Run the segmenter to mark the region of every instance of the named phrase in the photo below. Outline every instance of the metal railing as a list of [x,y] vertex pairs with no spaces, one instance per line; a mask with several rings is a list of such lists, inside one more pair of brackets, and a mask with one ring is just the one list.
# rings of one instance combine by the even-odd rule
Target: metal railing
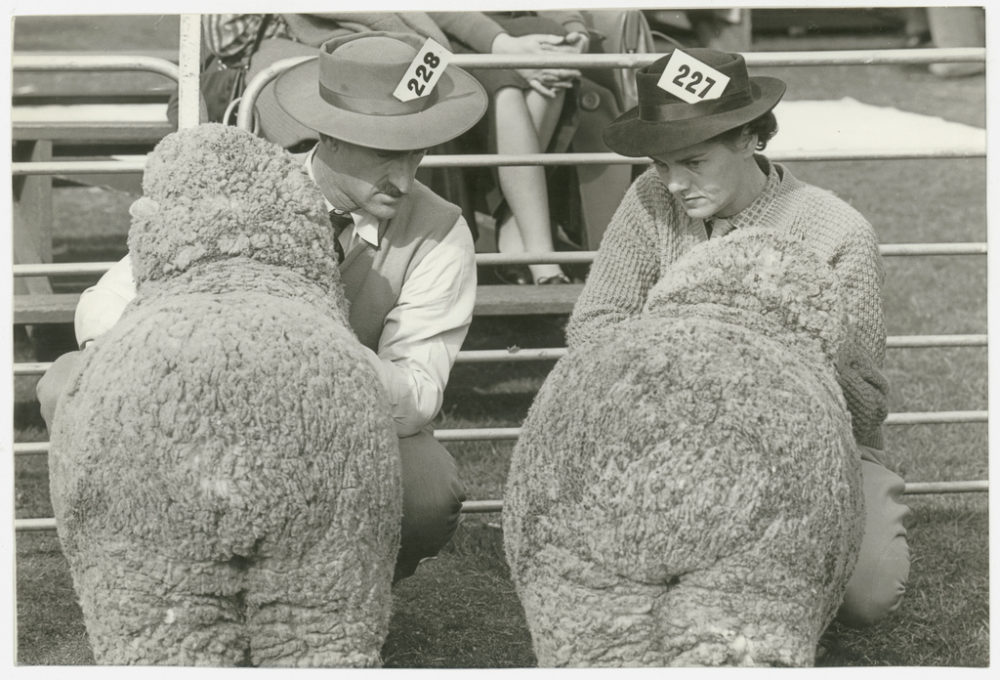
[[180,70],[178,65],[168,60],[156,57],[95,55],[75,53],[35,55],[23,53],[14,53],[11,58],[11,67],[14,72],[61,72],[65,71],[84,72],[123,71],[139,71],[156,73],[170,78],[175,81],[180,80]]
[[[939,242],[937,243],[904,243],[882,244],[878,248],[882,257],[922,256],[987,255],[987,242]],[[578,251],[576,252],[557,252],[541,254],[517,254],[477,253],[476,258],[477,265],[487,266],[506,264],[525,264],[546,263],[569,264],[588,264],[592,262],[596,251]],[[107,271],[115,262],[106,261],[85,263],[42,263],[13,265],[12,271],[13,277],[100,275]]]
[[[748,67],[763,67],[776,66],[789,67],[831,65],[903,65],[986,61],[986,48],[933,48],[935,49],[857,50],[836,51],[745,53],[744,57]],[[509,55],[455,54],[451,59],[452,64],[465,68],[522,68],[542,65],[558,68],[622,68],[633,69],[648,65],[661,56],[654,53],[579,55],[553,53],[541,57],[534,55]],[[317,57],[296,57],[278,61],[261,71],[248,83],[238,109],[237,126],[252,130],[252,111],[259,94],[268,83],[287,69]]]
[[[883,65],[945,63],[985,61],[985,48],[947,48],[939,49],[750,53],[745,55],[748,66]],[[506,154],[428,154],[421,163],[422,167],[494,167],[508,165],[574,165],[645,164],[651,159],[622,156],[614,153]],[[818,149],[771,154],[775,161],[862,160],[901,160],[919,158],[985,158],[985,145],[938,144],[933,140],[923,140],[919,148],[907,150],[873,148],[864,150]],[[77,174],[103,173],[124,174],[141,172],[146,164],[143,159],[79,161],[14,162],[11,169],[14,175]],[[154,66],[175,79],[181,77],[178,67],[162,59],[135,57],[104,57],[79,55],[66,58],[68,67],[77,70],[121,69],[132,70]],[[651,63],[659,54],[555,55],[544,56],[544,64],[577,68],[613,67],[634,68]],[[260,72],[248,84],[238,108],[237,125],[252,130],[252,110],[260,91],[281,72],[313,57],[297,57],[279,61]],[[489,55],[459,54],[451,61],[458,66],[481,68],[521,67],[538,65],[540,57],[532,55]],[[11,62],[14,70],[59,70],[59,57],[15,55]]]
[[[149,58],[75,56],[60,63],[58,57],[13,55],[13,70],[155,70],[180,81],[182,126],[196,123],[197,61],[192,68],[192,49],[183,46],[197,44],[196,27],[189,14],[182,18],[181,68],[165,60]],[[984,48],[954,48],[948,49],[754,53],[744,55],[749,66],[888,65],[985,61]],[[544,56],[454,55],[453,63],[459,66],[481,68],[506,68],[545,65],[575,68],[636,68],[652,62],[658,54],[598,55],[552,55]],[[423,164],[428,167],[480,167],[522,165],[641,164],[650,161],[607,153],[500,155],[485,154],[426,155]],[[985,146],[926,145],[916,150],[904,151],[871,149],[863,152],[831,149],[790,152],[774,156],[774,160],[846,160],[985,157]],[[12,164],[12,175],[142,172],[145,158],[106,161],[59,161]],[[985,255],[986,243],[968,243],[907,243],[881,245],[882,256],[951,255]],[[462,363],[508,361],[554,361],[564,355],[566,348],[539,348],[535,349],[462,351],[457,360]],[[987,422],[987,410],[890,414],[885,424],[890,426]],[[890,336],[887,347],[986,347],[986,334]],[[297,58],[278,62],[260,73],[248,84],[238,111],[237,124],[245,129],[252,129],[252,108],[262,88],[282,71],[309,58]],[[14,277],[101,274],[114,263],[83,263],[14,265]],[[594,252],[535,255],[477,254],[477,265],[517,263],[587,263],[593,260]],[[520,427],[441,429],[434,434],[439,441],[511,441],[519,437]],[[905,494],[988,492],[987,480],[907,483]],[[54,518],[15,519],[15,528],[22,531],[54,529]],[[464,502],[463,513],[497,512],[503,508],[500,500]],[[47,453],[48,442],[14,443],[15,457]],[[49,363],[15,363],[14,375],[36,375],[44,372]]]

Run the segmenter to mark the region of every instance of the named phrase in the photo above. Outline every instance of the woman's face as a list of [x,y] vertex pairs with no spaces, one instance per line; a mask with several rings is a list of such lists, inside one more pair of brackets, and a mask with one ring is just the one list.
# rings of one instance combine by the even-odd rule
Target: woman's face
[[719,141],[706,141],[665,154],[653,156],[658,175],[671,194],[675,196],[690,217],[704,219],[714,217],[728,217],[740,211],[752,202],[759,188],[760,171],[753,159],[757,136],[744,137],[732,145]]

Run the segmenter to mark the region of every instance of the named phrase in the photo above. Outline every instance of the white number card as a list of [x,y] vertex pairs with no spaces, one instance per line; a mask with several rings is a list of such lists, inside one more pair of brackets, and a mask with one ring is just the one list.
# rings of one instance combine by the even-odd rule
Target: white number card
[[657,84],[660,88],[690,104],[695,104],[703,101],[717,99],[722,95],[730,80],[726,75],[686,53],[675,49],[665,68]]
[[409,66],[393,93],[394,97],[404,102],[429,95],[433,90],[451,60],[452,54],[433,39],[428,38]]

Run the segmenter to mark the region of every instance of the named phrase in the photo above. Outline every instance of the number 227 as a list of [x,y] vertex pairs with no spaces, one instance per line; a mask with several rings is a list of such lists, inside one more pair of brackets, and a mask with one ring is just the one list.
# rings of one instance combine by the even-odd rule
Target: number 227
[[[674,78],[672,82],[699,97],[704,97],[706,94],[716,82],[713,78],[705,76],[699,71],[692,71],[687,64],[681,64],[678,68],[678,75]],[[694,88],[703,80],[707,83],[703,90],[700,93]],[[686,85],[682,80],[690,75],[690,81]]]

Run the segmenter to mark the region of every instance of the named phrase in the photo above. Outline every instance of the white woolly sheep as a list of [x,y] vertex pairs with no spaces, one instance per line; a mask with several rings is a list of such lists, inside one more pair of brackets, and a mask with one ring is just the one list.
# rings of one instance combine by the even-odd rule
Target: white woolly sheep
[[387,631],[401,515],[398,445],[384,391],[348,324],[335,251],[323,201],[300,161],[278,147],[236,128],[210,124],[168,135],[150,155],[143,183],[144,197],[135,204],[129,242],[138,293],[114,328],[83,352],[79,367],[57,409],[51,439],[51,494],[61,538],[97,664],[374,666]]
[[745,230],[695,246],[652,290],[643,313],[574,348],[558,362],[533,404],[514,452],[507,483],[503,524],[507,555],[540,666],[812,665],[819,636],[834,616],[857,557],[863,522],[859,459],[846,406],[835,376],[835,363],[845,330],[834,276],[803,243],[762,230]]

